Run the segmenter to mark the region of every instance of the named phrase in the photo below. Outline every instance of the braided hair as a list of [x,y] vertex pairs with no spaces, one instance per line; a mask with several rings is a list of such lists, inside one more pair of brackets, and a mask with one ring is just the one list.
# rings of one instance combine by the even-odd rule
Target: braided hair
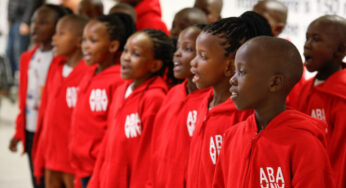
[[113,14],[99,16],[97,19],[99,21],[106,24],[107,30],[108,31],[110,36],[110,40],[116,40],[120,42],[118,51],[122,51],[128,38],[136,31],[135,25],[132,19],[129,15],[122,13],[111,13]]
[[163,32],[159,30],[151,29],[145,29],[140,31],[140,32],[144,33],[150,38],[153,43],[154,59],[161,60],[163,64],[163,65],[159,71],[153,74],[154,75],[163,76],[166,72],[167,70],[167,82],[169,85],[174,84],[175,78],[174,79],[173,68],[173,58],[174,48],[172,40]]
[[264,17],[252,11],[248,11],[244,13],[239,17],[233,17],[225,18],[206,26],[203,30],[203,32],[218,36],[219,38],[226,39],[220,44],[225,47],[225,57],[229,56],[233,52],[234,52],[244,43],[251,38],[262,35],[273,36],[270,25]]

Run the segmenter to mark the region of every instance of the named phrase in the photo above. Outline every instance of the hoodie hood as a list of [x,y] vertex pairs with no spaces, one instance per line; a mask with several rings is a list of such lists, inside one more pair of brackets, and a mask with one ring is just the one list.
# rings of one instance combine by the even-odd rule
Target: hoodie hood
[[[144,90],[153,89],[159,89],[163,91],[165,93],[167,93],[168,89],[166,82],[165,83],[164,79],[159,76],[156,76],[151,78],[146,81],[133,91],[133,94],[130,95],[132,95],[136,93],[143,92]],[[126,84],[126,88],[133,82],[131,81],[130,81]]]
[[346,70],[345,66],[343,66],[344,68],[330,76],[325,82],[315,87],[318,91],[325,93],[342,98],[342,99],[346,100]]
[[[309,133],[315,136],[316,137],[326,146],[326,141],[327,125],[323,122],[317,119],[311,117],[303,113],[293,110],[288,109],[282,112],[273,119],[270,122],[260,133],[262,132],[266,132],[272,130],[276,128],[285,129],[294,129],[298,131],[304,131]],[[255,125],[250,129],[254,129],[258,130],[257,127],[256,119],[255,118],[255,114],[254,114],[249,117],[250,125]],[[284,125],[289,125],[285,127],[280,126],[284,124]]]
[[142,0],[135,8],[136,14],[137,12],[137,17],[141,17],[141,16],[150,12],[151,13],[157,14],[160,18],[161,16],[161,8],[159,0]]

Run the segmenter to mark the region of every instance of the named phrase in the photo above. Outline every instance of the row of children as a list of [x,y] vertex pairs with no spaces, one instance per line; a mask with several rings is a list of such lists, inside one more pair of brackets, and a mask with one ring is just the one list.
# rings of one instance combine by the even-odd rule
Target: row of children
[[[247,12],[238,17],[225,18],[208,25],[187,26],[179,34],[175,54],[173,41],[162,31],[147,29],[136,32],[131,16],[119,13],[98,17],[88,22],[84,18],[74,15],[63,16],[66,10],[58,6],[44,5],[33,16],[33,38],[38,45],[32,50],[22,55],[20,88],[22,112],[18,119],[17,134],[11,142],[12,150],[21,138],[26,149],[34,160],[34,172],[36,177],[44,176],[45,187],[73,187],[74,180],[80,180],[83,187],[272,187],[335,187],[344,187],[345,173],[345,138],[344,134],[345,94],[345,70],[342,60],[345,56],[345,19],[337,16],[324,16],[312,22],[308,29],[305,47],[306,67],[309,71],[318,71],[317,78],[307,82],[301,78],[303,70],[302,61],[296,48],[288,41],[271,37],[274,32],[265,18],[254,12]],[[171,70],[176,79],[184,79],[182,83],[172,86]],[[31,132],[33,118],[37,118],[37,126],[35,135]],[[46,53],[53,48],[55,58],[48,59]],[[36,90],[44,85],[41,100]],[[286,109],[285,103],[307,114],[301,113],[290,108]],[[302,86],[291,91],[298,81]],[[323,119],[326,124],[314,118]],[[174,63],[174,69],[168,69]]]

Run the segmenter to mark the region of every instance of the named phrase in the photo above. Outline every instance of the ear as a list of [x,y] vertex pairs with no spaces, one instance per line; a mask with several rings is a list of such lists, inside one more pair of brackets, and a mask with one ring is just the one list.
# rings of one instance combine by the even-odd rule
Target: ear
[[285,24],[281,23],[277,23],[274,28],[273,30],[273,34],[275,37],[279,35],[283,30],[285,26]]
[[154,60],[151,66],[151,70],[150,68],[151,73],[154,73],[158,71],[162,68],[163,64],[162,60]]
[[118,51],[120,45],[119,41],[115,40],[111,41],[111,42],[109,46],[109,48],[108,48],[110,53],[114,53]]
[[231,55],[227,60],[226,65],[226,67],[224,73],[225,76],[230,78],[231,77],[232,77],[235,71],[234,61],[234,57],[233,59]]
[[283,89],[284,87],[284,77],[285,79],[284,75],[280,74],[275,74],[277,75],[273,75],[270,80],[269,85],[269,91],[272,92],[277,92]]

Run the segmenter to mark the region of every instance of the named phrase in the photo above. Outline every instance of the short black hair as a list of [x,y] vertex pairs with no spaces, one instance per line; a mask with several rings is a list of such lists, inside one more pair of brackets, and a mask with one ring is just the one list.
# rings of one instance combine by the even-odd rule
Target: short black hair
[[203,32],[209,33],[226,40],[220,44],[225,47],[225,52],[226,50],[225,57],[229,56],[232,52],[236,52],[239,47],[249,39],[258,36],[262,35],[273,36],[270,25],[264,17],[252,11],[248,11],[237,17],[233,17],[225,18],[206,26],[203,30]]
[[57,23],[60,19],[66,15],[73,14],[73,11],[70,9],[64,6],[60,5],[49,4],[45,4],[41,6],[43,8],[44,7],[48,8],[52,10],[56,13],[57,17],[55,25],[56,23],[57,25]]

